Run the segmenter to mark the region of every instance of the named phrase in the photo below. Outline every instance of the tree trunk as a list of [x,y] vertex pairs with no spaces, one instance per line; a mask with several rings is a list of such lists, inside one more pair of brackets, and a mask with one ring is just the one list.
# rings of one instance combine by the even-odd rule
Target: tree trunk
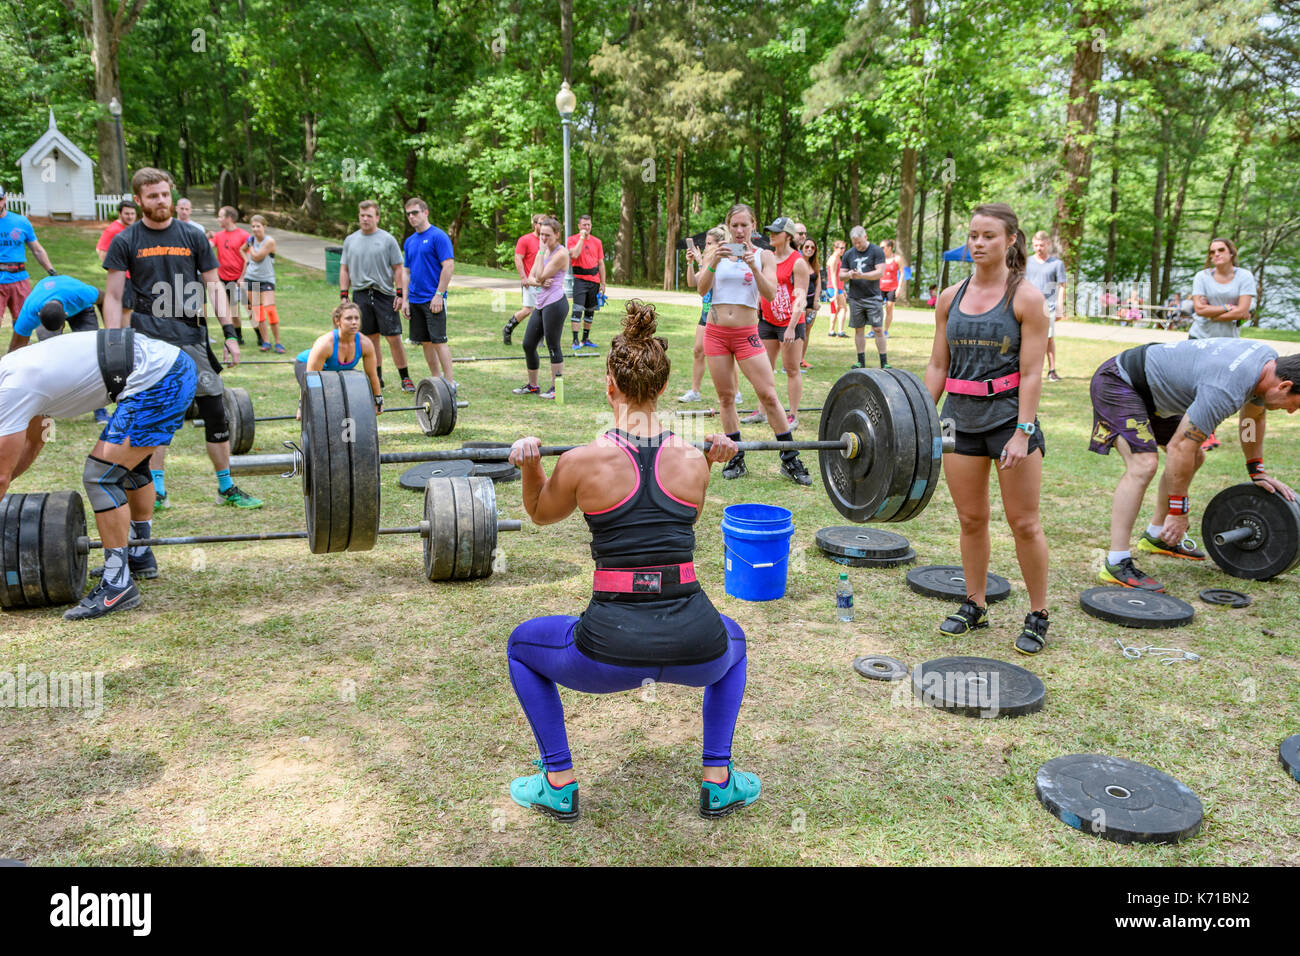
[[764,221],[761,198],[762,176],[762,136],[756,109],[751,108],[751,127],[754,131],[754,152],[755,158],[754,167],[753,208],[756,219],[755,228],[761,228]]
[[1191,168],[1199,152],[1199,148],[1195,148],[1187,158],[1180,174],[1177,192],[1166,236],[1160,290],[1159,302],[1166,302],[1170,294],[1172,263],[1175,247],[1181,226],[1181,219],[1184,207]]
[[1103,278],[1105,286],[1109,287],[1114,280],[1114,261],[1117,250],[1120,163],[1119,150],[1119,142],[1122,116],[1123,100],[1116,98],[1112,130],[1111,149],[1111,171],[1107,243]]
[[571,82],[571,75],[573,55],[573,0],[560,0],[560,9],[562,52],[562,80]]
[[849,207],[850,229],[862,224],[860,212],[860,176],[857,152],[858,136],[855,132],[853,139],[853,155],[849,165]]
[[[949,285],[949,261],[942,256],[949,249],[951,240],[952,183],[945,175],[943,210],[943,219],[941,245],[941,272],[940,291]],[[945,155],[946,159],[951,160],[954,156],[949,150]],[[949,170],[952,164],[948,163],[944,167]]]
[[[1093,29],[1098,27],[1101,18],[1091,10],[1085,10],[1079,17],[1077,27],[1081,37],[1075,46],[1067,108],[1067,118],[1062,163],[1066,178],[1057,200],[1057,220],[1060,225],[1060,243],[1067,272],[1076,272],[1083,232],[1086,197],[1092,158],[1091,141],[1096,129],[1099,101],[1096,85],[1100,79],[1104,58],[1103,45],[1096,42]],[[1077,300],[1077,282],[1073,287],[1073,297]],[[1071,302],[1070,312],[1074,314],[1076,303]]]
[[639,167],[622,162],[623,173],[621,177],[620,198],[620,219],[615,254],[615,281],[622,283],[628,283],[632,277],[634,234],[634,196],[636,171]]
[[304,194],[301,206],[302,213],[313,221],[322,217],[322,204],[311,169],[317,148],[316,125],[316,117],[313,112],[303,113],[304,144],[303,157],[305,174],[303,182]]
[[1161,118],[1160,136],[1161,148],[1160,158],[1152,203],[1152,220],[1153,230],[1150,261],[1150,281],[1148,289],[1148,304],[1154,303],[1159,287],[1159,271],[1161,262],[1162,242],[1162,231],[1164,227],[1167,201],[1165,196],[1169,162],[1171,121],[1166,111]]
[[1250,135],[1248,131],[1238,139],[1229,168],[1221,189],[1214,219],[1209,234],[1211,240],[1217,237],[1219,228],[1222,223],[1227,200],[1236,172],[1240,165],[1242,155],[1250,143]]
[[928,182],[926,164],[923,156],[921,164],[919,211],[917,217],[914,255],[907,258],[912,267],[913,275],[909,288],[918,290],[918,298],[920,298],[919,292],[925,289],[922,279],[922,266],[924,255],[924,222],[928,192],[924,186]]
[[113,23],[106,9],[106,0],[95,0],[92,4],[91,55],[94,71],[95,96],[97,102],[104,106],[106,116],[95,121],[100,189],[106,193],[130,192],[129,187],[124,190],[122,185],[130,179],[122,168],[119,153],[116,124],[111,115],[107,115],[107,107],[114,97],[121,103],[121,94],[118,70],[118,43],[113,30]]
[[681,224],[681,191],[684,162],[684,144],[679,141],[675,154],[672,180],[668,192],[667,215],[663,281],[663,289],[667,291],[674,288],[676,277],[676,245]]
[[651,213],[649,227],[649,235],[645,252],[645,263],[643,273],[648,281],[652,273],[653,264],[659,260],[660,198],[658,190],[650,190],[649,198],[651,206]]
[[[912,262],[912,220],[914,209],[916,186],[917,152],[913,142],[914,131],[909,128],[907,132],[907,142],[903,149],[900,173],[900,203],[896,231],[896,251],[907,262]],[[918,41],[925,23],[926,0],[909,0],[909,38]],[[922,56],[918,46],[911,58],[913,67],[921,66]]]
[[465,217],[470,208],[468,194],[463,194],[454,217],[447,230],[449,239],[454,249],[458,246],[460,235],[465,223]]

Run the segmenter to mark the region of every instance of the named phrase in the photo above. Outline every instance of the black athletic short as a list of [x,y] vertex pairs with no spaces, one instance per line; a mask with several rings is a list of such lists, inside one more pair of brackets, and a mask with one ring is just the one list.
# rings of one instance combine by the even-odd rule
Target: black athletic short
[[[761,340],[768,340],[783,341],[788,326],[778,326],[770,323],[760,316],[758,323],[758,335]],[[806,340],[806,324],[802,322],[797,326],[795,340]]]
[[574,317],[576,321],[578,312],[595,311],[597,307],[597,297],[600,288],[598,280],[590,280],[575,275],[573,285],[573,300],[572,304]]
[[359,306],[362,320],[361,333],[368,336],[377,334],[389,337],[403,335],[400,318],[394,307],[394,296],[385,294],[376,288],[352,290],[352,301]]
[[436,313],[431,310],[431,302],[421,303],[410,303],[410,340],[415,343],[429,342],[435,344],[447,344],[447,328],[446,305],[444,300],[442,310]]
[[896,290],[881,291],[885,302],[896,302]]
[[[985,432],[964,432],[959,430],[955,432],[955,454],[976,457],[987,457],[995,461],[999,459],[1004,448],[1017,431],[1015,422],[1011,422]],[[1041,424],[1029,438],[1027,455],[1037,449],[1045,456],[1045,441]]]

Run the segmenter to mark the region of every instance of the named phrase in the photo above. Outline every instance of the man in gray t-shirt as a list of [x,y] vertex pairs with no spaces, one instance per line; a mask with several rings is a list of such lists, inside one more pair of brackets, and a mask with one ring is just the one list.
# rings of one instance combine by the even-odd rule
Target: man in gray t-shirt
[[1300,353],[1280,358],[1274,350],[1258,340],[1217,338],[1139,346],[1103,362],[1092,378],[1090,390],[1095,425],[1089,450],[1106,455],[1115,446],[1124,458],[1125,472],[1116,489],[1112,511],[1110,550],[1100,579],[1106,583],[1160,592],[1165,588],[1135,567],[1128,544],[1149,483],[1158,469],[1158,447],[1166,446],[1165,470],[1160,479],[1154,517],[1138,543],[1138,551],[1201,561],[1206,556],[1186,534],[1190,523],[1188,491],[1193,477],[1206,458],[1200,444],[1231,414],[1240,411],[1240,439],[1250,479],[1262,488],[1295,501],[1293,489],[1264,472],[1263,458],[1266,409],[1295,412],[1300,406]]
[[1050,254],[1051,244],[1049,233],[1039,230],[1032,239],[1034,252],[1026,261],[1025,278],[1043,294],[1048,314],[1048,342],[1046,355],[1049,368],[1047,379],[1054,382],[1061,380],[1055,369],[1056,357],[1054,327],[1057,315],[1065,316],[1065,286],[1067,278],[1063,261]]
[[370,199],[359,203],[359,229],[346,237],[341,258],[339,281],[341,299],[346,301],[351,289],[352,299],[360,308],[362,319],[361,332],[371,340],[379,366],[377,372],[382,388],[383,378],[379,340],[381,335],[387,340],[404,391],[413,392],[415,387],[409,376],[402,334],[400,315],[405,306],[404,291],[401,287],[403,272],[403,254],[393,235],[378,227],[379,213],[377,204]]

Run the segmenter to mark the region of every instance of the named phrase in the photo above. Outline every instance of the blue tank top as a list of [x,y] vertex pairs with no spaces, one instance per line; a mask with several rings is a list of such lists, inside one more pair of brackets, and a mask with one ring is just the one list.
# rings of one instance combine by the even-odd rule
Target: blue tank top
[[641,570],[648,585],[632,593],[595,591],[575,630],[575,643],[581,652],[596,661],[621,666],[684,666],[712,661],[726,652],[729,638],[719,614],[696,580],[682,581],[674,567],[691,562],[695,545],[694,524],[699,512],[696,506],[671,496],[658,481],[658,457],[671,431],[652,438],[642,438],[614,428],[605,434],[620,447],[638,469],[638,483],[625,499],[606,511],[583,514],[592,535],[591,550],[597,569]]
[[[1010,296],[1004,295],[992,309],[975,315],[964,312],[960,306],[969,282],[969,277],[959,288],[948,311],[946,337],[950,355],[948,377],[968,381],[983,381],[1010,375],[1020,370],[1021,326],[1014,314]],[[989,397],[948,394],[940,417],[952,419],[957,430],[964,432],[988,431],[1018,420],[1019,398],[1017,388]]]
[[[362,346],[360,333],[356,335],[355,345],[356,355],[350,363],[340,363],[339,358],[339,349],[340,341],[339,332],[336,328],[333,332],[333,346],[331,356],[324,362],[324,370],[336,371],[353,370],[362,359]],[[299,353],[296,361],[307,362],[310,355],[310,348]]]

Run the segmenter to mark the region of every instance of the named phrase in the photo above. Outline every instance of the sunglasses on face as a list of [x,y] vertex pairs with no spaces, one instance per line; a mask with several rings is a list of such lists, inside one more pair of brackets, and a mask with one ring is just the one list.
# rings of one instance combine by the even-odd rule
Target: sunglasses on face
[[406,214],[408,217],[412,216],[419,215],[421,211],[417,209],[406,210]]

